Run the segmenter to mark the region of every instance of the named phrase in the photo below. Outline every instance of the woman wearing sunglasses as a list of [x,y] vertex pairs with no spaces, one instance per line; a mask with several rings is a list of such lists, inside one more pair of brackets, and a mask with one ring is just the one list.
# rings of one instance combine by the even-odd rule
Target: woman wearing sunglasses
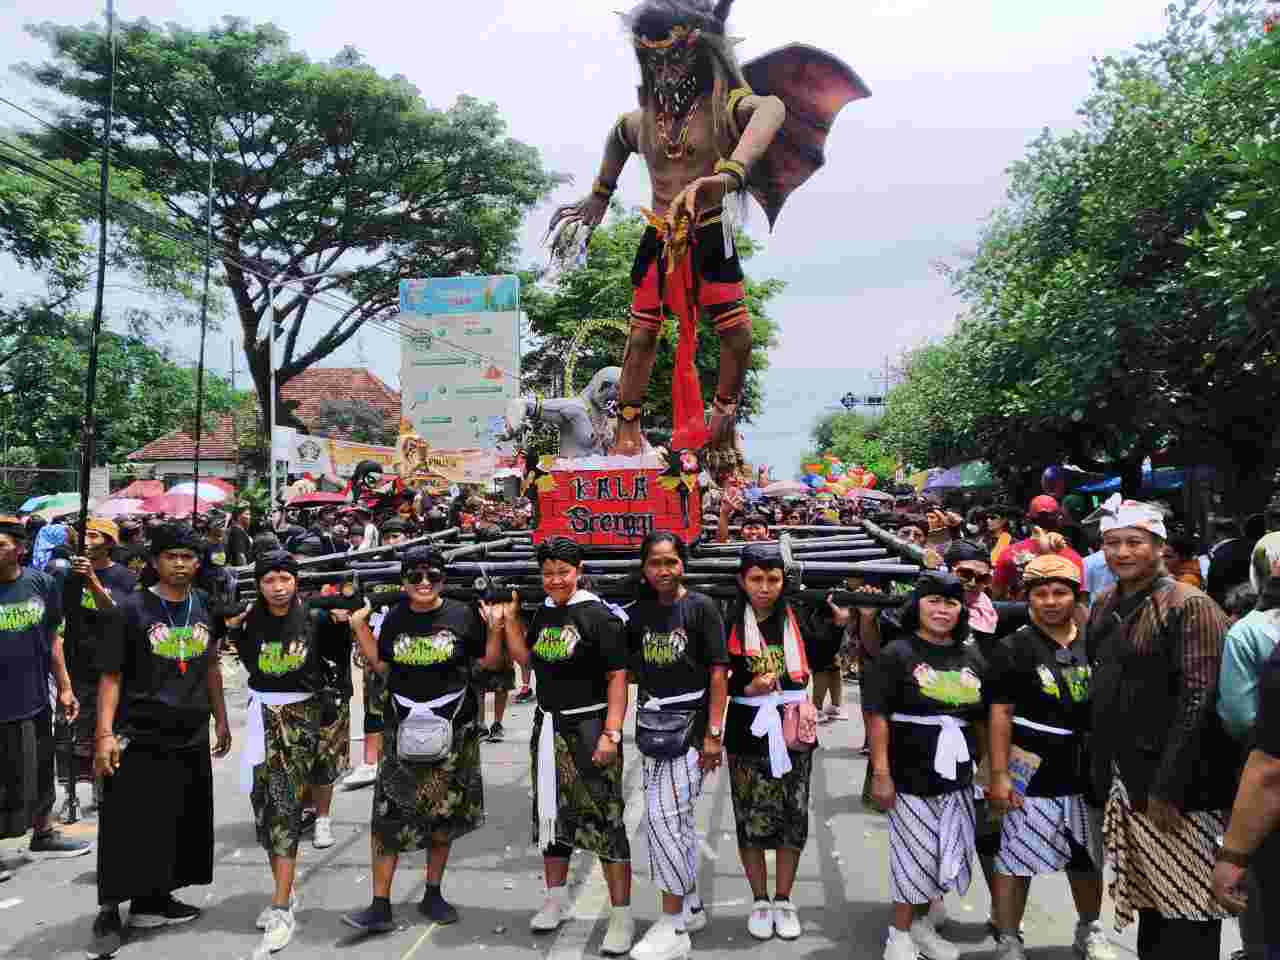
[[1087,658],[1084,628],[1077,625],[1074,614],[1081,587],[1079,568],[1065,557],[1047,553],[1030,561],[1024,571],[1031,623],[1010,636],[994,657],[987,685],[992,770],[989,802],[1004,818],[992,892],[994,916],[999,931],[997,960],[1023,960],[1025,953],[1019,932],[1032,877],[1066,871],[1078,912],[1074,948],[1086,960],[1110,960],[1117,955],[1108,943],[1099,920],[1103,887],[1101,813],[1089,803],[1090,666]]
[[352,615],[350,623],[369,669],[387,676],[388,693],[383,754],[374,788],[371,833],[373,903],[366,909],[343,917],[346,924],[373,933],[394,929],[389,895],[400,854],[427,849],[424,895],[418,910],[436,924],[450,924],[458,920],[457,910],[442,897],[441,884],[453,841],[479,827],[484,819],[477,699],[470,683],[473,666],[491,670],[501,666],[503,606],[489,607],[482,604],[480,614],[468,605],[443,597],[446,561],[435,547],[415,546],[403,552],[402,571],[405,599],[387,613],[376,641],[368,621],[373,609],[368,602]]
[[612,905],[610,920],[601,948],[603,955],[620,956],[630,951],[635,930],[630,911],[631,880],[630,849],[624,819],[622,730],[627,704],[627,650],[623,621],[595,595],[577,587],[584,557],[581,548],[569,538],[554,537],[539,545],[536,552],[546,598],[526,628],[511,603],[503,621],[508,652],[523,669],[534,671],[538,704],[531,735],[534,839],[543,853],[547,899],[530,921],[533,932],[553,932],[564,922],[568,909],[567,882],[570,858],[574,848],[589,850],[600,858]]

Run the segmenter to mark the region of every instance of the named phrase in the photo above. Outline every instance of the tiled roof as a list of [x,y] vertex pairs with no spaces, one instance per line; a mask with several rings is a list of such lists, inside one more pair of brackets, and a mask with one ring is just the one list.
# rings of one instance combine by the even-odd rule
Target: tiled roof
[[[176,431],[149,443],[126,457],[129,461],[194,460],[194,439],[185,431]],[[215,429],[211,432],[201,433],[201,460],[235,460],[237,455],[232,415],[219,416]]]
[[[313,432],[320,432],[320,408],[323,401],[363,401],[381,412],[387,429],[392,435],[397,434],[402,413],[400,393],[391,388],[366,368],[339,368],[311,367],[289,379],[280,389],[282,400],[285,405],[296,404],[293,408],[294,415]],[[322,431],[336,439],[348,438],[347,432],[337,428]]]

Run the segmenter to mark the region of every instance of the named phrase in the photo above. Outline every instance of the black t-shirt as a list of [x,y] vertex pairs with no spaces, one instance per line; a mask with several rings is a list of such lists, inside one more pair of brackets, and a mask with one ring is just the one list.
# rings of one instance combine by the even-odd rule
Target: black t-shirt
[[[486,631],[474,608],[455,600],[444,599],[440,607],[430,612],[415,612],[406,601],[393,607],[383,620],[378,640],[379,658],[390,665],[388,687],[391,692],[418,703],[424,703],[460,690],[469,691],[458,701],[442,708],[437,712],[458,722],[466,722],[476,716],[476,698],[469,685],[473,662],[484,657]],[[398,714],[402,719],[409,711],[398,706]]]
[[288,616],[277,616],[267,613],[262,616],[250,616],[236,637],[236,647],[239,658],[248,672],[248,686],[253,690],[265,693],[288,693],[317,692],[325,686],[325,671],[321,659],[317,635],[320,619],[329,619],[320,611],[303,610],[297,618],[297,627],[287,643],[284,638]]
[[233,525],[228,527],[226,534],[226,540],[227,562],[233,565],[240,566],[251,564],[255,562],[255,555],[253,547],[253,541],[249,534],[241,527]]
[[[730,652],[730,674],[728,689],[730,697],[746,696],[745,689],[757,675],[772,672],[779,676],[781,690],[802,690],[806,688],[808,678],[799,683],[789,675],[786,668],[783,640],[783,613],[780,605],[769,617],[758,623],[765,648],[756,658]],[[758,756],[768,754],[768,737],[758,737],[751,733],[750,728],[755,718],[757,707],[736,703],[731,700],[727,712],[724,735],[724,748],[731,754]],[[809,632],[803,619],[797,617],[803,643],[808,646]]]
[[62,620],[61,585],[46,574],[24,567],[16,580],[0,584],[0,723],[31,718],[49,707],[48,676],[50,672],[53,634]]
[[627,669],[627,648],[623,622],[598,600],[588,600],[564,607],[539,607],[533,617],[527,634],[535,676],[538,705],[542,710],[556,712],[608,702],[608,673]]
[[[1014,716],[1037,723],[1087,734],[1091,727],[1090,685],[1092,672],[1087,659],[1084,629],[1080,630],[1070,652],[1073,663],[1058,664],[1055,652],[1059,646],[1031,623],[998,644],[991,658],[983,690],[986,703],[1012,704]],[[1050,734],[1014,724],[1010,743],[1039,756],[1042,762],[1028,785],[1027,796],[1056,797],[1087,793],[1089,785],[1081,748],[1081,737]]]
[[136,743],[173,749],[207,744],[211,711],[208,689],[208,671],[217,668],[217,646],[211,634],[207,605],[202,595],[194,589],[182,603],[169,603],[149,589],[135,593],[126,599],[120,611],[119,629],[110,630],[99,644],[97,666],[102,673],[121,673],[121,694],[115,722],[115,733],[128,736]]
[[806,656],[811,671],[827,671],[835,669],[835,658],[844,640],[845,628],[828,621],[818,624],[812,631],[805,634]]
[[115,602],[115,608],[99,610],[95,596],[87,586],[82,591],[80,621],[81,629],[74,633],[68,628],[66,640],[66,649],[68,668],[74,685],[82,701],[87,697],[95,697],[99,672],[96,668],[96,647],[107,631],[114,629],[112,621],[117,618],[124,601],[136,591],[137,578],[126,566],[113,562],[109,567],[97,571],[97,578]]
[[629,608],[630,619],[626,627],[628,647],[639,674],[640,706],[650,697],[662,698],[706,690],[700,701],[670,705],[672,709],[702,708],[703,714],[693,732],[695,738],[703,736],[710,693],[710,666],[729,664],[723,621],[717,604],[704,594],[691,590],[669,607],[649,597]]
[[862,686],[863,710],[889,718],[895,713],[924,717],[949,716],[970,722],[963,728],[971,758],[970,762],[958,764],[956,780],[946,780],[933,769],[936,749],[941,731],[939,727],[902,721],[890,721],[890,773],[899,792],[919,796],[938,796],[972,784],[973,761],[978,754],[972,723],[984,719],[983,684],[988,667],[977,643],[937,646],[908,633],[891,642],[866,669]]

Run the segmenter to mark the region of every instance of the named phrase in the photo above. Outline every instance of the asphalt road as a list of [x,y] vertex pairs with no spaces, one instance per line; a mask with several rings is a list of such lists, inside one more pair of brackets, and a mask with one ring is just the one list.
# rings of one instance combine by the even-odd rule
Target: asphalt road
[[[304,840],[299,865],[297,933],[282,957],[424,958],[445,950],[461,960],[575,960],[598,957],[609,907],[602,877],[591,855],[575,855],[570,879],[574,918],[553,935],[532,935],[527,923],[543,898],[541,862],[531,844],[529,737],[533,705],[511,705],[506,718],[507,740],[483,746],[487,825],[455,844],[444,886],[445,896],[460,909],[460,922],[447,928],[430,925],[415,909],[422,892],[422,853],[403,857],[392,895],[398,929],[386,935],[360,938],[339,921],[344,912],[366,905],[370,897],[368,823],[372,789],[337,793],[333,810],[336,845],[320,852]],[[745,929],[751,898],[739,864],[726,774],[715,774],[697,809],[698,829],[708,836],[699,880],[710,910],[711,924],[694,938],[695,957],[737,960],[745,955],[837,960],[880,957],[889,916],[886,833],[883,817],[862,808],[860,797],[866,764],[856,751],[863,737],[854,702],[850,720],[824,726],[812,784],[811,831],[792,898],[800,908],[803,936],[793,943],[753,941]],[[178,894],[205,909],[204,916],[189,925],[133,935],[118,956],[138,960],[251,957],[260,940],[253,921],[271,893],[266,855],[256,843],[248,799],[238,792],[239,736],[231,758],[215,762],[215,883]],[[21,862],[13,879],[0,885],[0,956],[36,960],[83,957],[95,909],[94,856],[70,860]],[[1037,960],[1068,960],[1075,915],[1065,879],[1059,876],[1035,881],[1024,929],[1029,956]],[[642,810],[639,757],[632,747],[626,755],[627,824],[632,832],[636,871],[632,906],[641,932],[659,915],[657,892],[649,879],[646,847],[635,835]],[[990,907],[985,885],[977,871],[968,895],[947,898],[952,921],[945,932],[969,957],[988,958],[995,947],[983,929]],[[228,694],[236,733],[243,722],[243,683],[232,675]],[[1133,956],[1134,928],[1112,935],[1122,957]],[[92,815],[66,832],[93,838],[95,826]],[[10,861],[25,848],[25,841],[5,841],[0,851]],[[1229,923],[1222,957],[1239,946],[1234,924]],[[1111,908],[1105,903],[1104,920],[1110,930]]]

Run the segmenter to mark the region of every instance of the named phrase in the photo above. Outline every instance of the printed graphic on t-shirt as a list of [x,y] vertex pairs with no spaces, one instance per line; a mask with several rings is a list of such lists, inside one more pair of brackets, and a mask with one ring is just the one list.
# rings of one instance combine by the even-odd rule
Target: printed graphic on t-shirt
[[579,632],[573,624],[567,624],[562,627],[545,627],[541,629],[532,652],[546,663],[561,662],[571,658],[581,638]]
[[[1091,678],[1091,667],[1086,665],[1063,668],[1063,677],[1066,682],[1069,695],[1074,703],[1085,703],[1090,698]],[[1060,699],[1060,692],[1051,670],[1042,664],[1037,671],[1044,692],[1055,699]]]
[[90,610],[96,610],[96,599],[92,591],[86,589],[82,591],[81,605],[83,609]]
[[286,647],[280,640],[263,644],[259,651],[258,660],[258,671],[264,675],[279,676],[298,670],[306,661],[308,646],[306,637],[297,637]]
[[18,632],[27,630],[40,624],[44,620],[46,607],[44,601],[36,596],[26,600],[9,604],[0,605],[0,632]]
[[226,563],[226,553],[222,551],[210,553],[210,560],[213,565],[218,566],[224,566]]
[[981,680],[969,667],[956,671],[938,671],[922,662],[913,670],[913,674],[922,695],[932,700],[952,706],[977,704],[981,698]]
[[179,627],[157,622],[153,622],[147,633],[152,653],[157,656],[182,663],[203,655],[207,649],[209,640],[208,627],[202,623]]
[[758,676],[766,673],[783,674],[787,673],[784,648],[779,645],[766,646],[760,654],[749,658],[749,663],[752,674]]
[[659,633],[646,629],[642,646],[644,663],[654,666],[671,666],[682,659],[688,646],[688,638],[684,628],[677,628],[669,633]]
[[460,639],[450,630],[444,629],[425,636],[401,635],[397,637],[394,645],[393,658],[396,663],[412,666],[431,666],[449,662],[454,659]]

